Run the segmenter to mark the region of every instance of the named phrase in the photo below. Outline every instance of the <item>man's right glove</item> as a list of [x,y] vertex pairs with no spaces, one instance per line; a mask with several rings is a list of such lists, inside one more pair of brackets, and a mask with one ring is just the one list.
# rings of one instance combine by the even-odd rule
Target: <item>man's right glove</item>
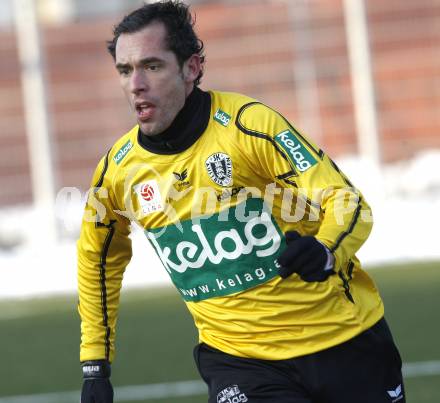
[[83,380],[84,378],[81,395],[81,403],[113,403],[113,388],[109,379],[111,374],[111,367],[109,362],[105,360],[98,360],[94,361],[88,361],[82,362]]
[[282,278],[286,278],[296,272],[305,282],[321,282],[326,280],[330,275],[334,274],[333,266],[334,262],[334,258],[330,251],[322,243],[312,236],[302,236],[296,231],[287,231],[285,235],[287,247],[280,255],[277,260],[280,266],[279,270],[279,274]]

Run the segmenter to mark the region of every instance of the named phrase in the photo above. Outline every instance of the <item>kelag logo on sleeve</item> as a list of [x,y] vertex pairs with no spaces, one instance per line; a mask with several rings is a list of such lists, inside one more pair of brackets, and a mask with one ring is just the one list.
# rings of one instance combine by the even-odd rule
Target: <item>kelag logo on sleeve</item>
[[318,162],[290,130],[286,130],[276,135],[275,140],[280,147],[285,151],[288,158],[292,165],[296,167],[300,172],[304,172],[313,166]]

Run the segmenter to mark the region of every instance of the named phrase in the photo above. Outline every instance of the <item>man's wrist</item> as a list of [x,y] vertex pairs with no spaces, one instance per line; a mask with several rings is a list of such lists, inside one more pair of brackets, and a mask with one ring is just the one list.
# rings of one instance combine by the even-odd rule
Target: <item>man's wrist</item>
[[323,270],[326,271],[332,270],[334,269],[335,257],[325,244],[318,239],[316,239],[320,244],[324,246],[327,256],[327,260]]
[[81,362],[82,367],[83,377],[85,379],[100,379],[109,378],[111,374],[111,367],[110,363],[106,360],[92,360],[88,361]]

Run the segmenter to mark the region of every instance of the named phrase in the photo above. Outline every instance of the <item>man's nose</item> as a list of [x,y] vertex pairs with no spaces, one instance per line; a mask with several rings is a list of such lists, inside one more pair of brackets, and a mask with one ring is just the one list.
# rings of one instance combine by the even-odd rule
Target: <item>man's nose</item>
[[148,89],[148,81],[143,72],[135,69],[132,73],[130,80],[130,89],[132,93],[137,94],[140,92],[149,90]]

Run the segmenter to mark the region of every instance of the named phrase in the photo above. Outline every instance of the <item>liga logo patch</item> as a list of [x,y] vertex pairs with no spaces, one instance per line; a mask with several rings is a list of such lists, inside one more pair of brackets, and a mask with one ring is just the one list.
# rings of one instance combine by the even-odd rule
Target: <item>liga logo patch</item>
[[275,140],[280,147],[284,150],[291,164],[297,168],[301,173],[306,171],[317,163],[317,161],[293,133],[289,130],[286,130],[275,136]]
[[219,108],[218,108],[215,113],[213,119],[225,127],[227,127],[231,119],[231,116],[226,113]]
[[142,212],[146,215],[159,211],[163,211],[164,208],[160,191],[158,184],[156,180],[151,180],[144,183],[139,184],[133,187],[134,190],[137,195],[139,203],[142,209]]
[[127,143],[126,143],[121,147],[113,158],[113,160],[117,163],[115,164],[119,164],[122,160],[132,148],[133,146],[133,145],[130,139]]

